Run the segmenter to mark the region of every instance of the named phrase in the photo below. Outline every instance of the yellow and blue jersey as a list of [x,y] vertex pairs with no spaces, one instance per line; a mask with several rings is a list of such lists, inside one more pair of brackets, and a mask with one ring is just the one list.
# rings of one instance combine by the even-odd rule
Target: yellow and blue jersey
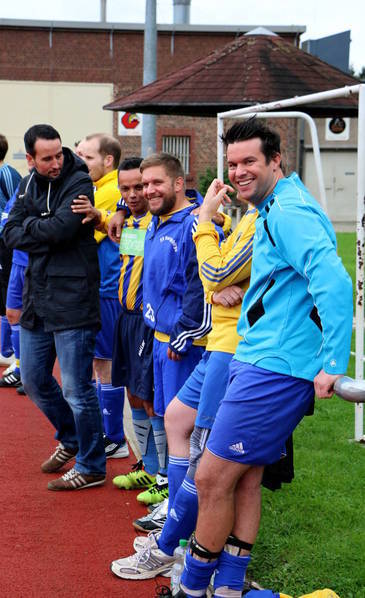
[[[120,265],[119,254],[117,246],[109,239],[105,233],[96,230],[94,234],[96,240],[98,244],[98,256],[100,272],[100,297],[107,298],[118,298],[118,285],[120,270]],[[120,197],[120,193],[118,186],[117,170],[113,170],[105,175],[97,181],[95,181],[95,190],[94,197],[95,207],[99,210],[115,211],[118,200]]]
[[[110,212],[115,212],[117,204],[120,199],[120,192],[118,186],[118,173],[116,169],[104,175],[100,180],[94,182],[95,187],[94,200],[94,204],[97,209]],[[94,234],[96,240],[98,244],[107,237],[107,231],[103,232],[96,230]]]
[[[137,249],[136,252],[124,253],[121,254],[121,269],[119,283],[119,299],[122,306],[126,309],[131,311],[142,310],[143,288],[143,269],[144,255],[132,254],[139,253]],[[129,216],[124,223],[121,238],[123,241],[123,233],[128,229],[137,230],[145,233],[151,221],[152,217],[151,213],[147,212],[144,216],[138,217]]]
[[[253,242],[257,212],[255,208],[250,206],[231,235],[219,245],[219,237],[212,222],[205,222],[198,225],[193,238],[196,246],[200,277],[203,284],[207,300],[211,302],[212,294],[232,285],[238,285],[246,292],[249,285],[251,269]],[[212,330],[208,337],[207,350],[234,353],[240,338],[237,332],[237,323],[241,310],[241,304],[228,308],[218,304],[212,304]]]

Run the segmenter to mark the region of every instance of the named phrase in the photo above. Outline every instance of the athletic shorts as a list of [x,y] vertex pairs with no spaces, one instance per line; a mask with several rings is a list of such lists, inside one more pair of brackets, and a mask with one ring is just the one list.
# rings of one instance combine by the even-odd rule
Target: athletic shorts
[[95,352],[94,357],[99,359],[112,360],[113,350],[113,338],[114,328],[121,311],[121,306],[118,299],[100,297],[101,330],[97,333],[95,345]]
[[207,445],[208,450],[213,454],[225,460],[256,465],[264,465],[272,463],[280,459],[285,442],[307,412],[313,400],[314,394],[314,387],[311,381],[276,373],[233,359],[231,363],[229,385],[225,396],[218,411]]
[[132,394],[143,400],[153,401],[153,345],[154,331],[144,323],[142,311],[134,312],[123,309],[114,328],[114,338],[112,368],[112,382],[113,386],[124,386],[128,388]]
[[154,386],[155,387],[154,406],[154,410],[157,415],[163,417],[167,406],[176,395],[199,362],[204,351],[203,347],[192,345],[187,354],[179,361],[170,360],[167,356],[168,343],[159,341],[154,337],[153,348]]
[[202,358],[198,364],[177,394],[178,399],[184,404],[197,410],[197,417],[194,425],[203,428],[212,428],[218,408],[225,394],[228,382],[229,372],[229,365],[232,359],[233,355],[229,353],[214,351],[205,351]]
[[22,297],[24,282],[24,278],[26,267],[13,263],[11,268],[7,291],[6,304],[6,308],[12,309],[21,310],[23,306]]

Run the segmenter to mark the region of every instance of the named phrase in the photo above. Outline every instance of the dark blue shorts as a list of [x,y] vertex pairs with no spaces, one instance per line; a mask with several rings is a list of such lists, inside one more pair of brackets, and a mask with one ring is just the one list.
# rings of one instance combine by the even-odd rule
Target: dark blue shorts
[[126,386],[132,394],[143,400],[153,401],[153,343],[154,331],[145,325],[142,312],[133,312],[122,309],[114,330],[114,340],[112,366],[112,382],[113,386]]
[[314,387],[311,381],[276,373],[233,359],[231,363],[229,386],[217,414],[207,445],[208,450],[213,454],[226,460],[254,465],[264,465],[272,463],[280,459],[285,442],[310,408],[314,397]]
[[197,410],[197,417],[194,425],[203,428],[212,428],[218,408],[225,394],[227,387],[229,375],[229,365],[232,359],[233,355],[229,353],[215,351],[211,352],[205,351],[200,361],[183,386],[178,392],[177,396],[180,401],[188,406]]
[[13,263],[12,263],[10,275],[7,289],[6,306],[7,308],[21,310],[23,306],[22,297],[24,282],[24,277],[25,271],[27,266],[23,266]]
[[168,343],[159,341],[154,337],[153,352],[155,393],[154,402],[154,410],[157,415],[163,416],[168,405],[176,395],[199,362],[204,351],[203,347],[193,345],[180,361],[176,361],[170,360],[167,356]]
[[95,353],[94,357],[99,359],[112,360],[113,350],[113,338],[114,328],[120,313],[121,313],[121,306],[118,299],[100,297],[101,330],[98,333],[96,337],[95,348]]

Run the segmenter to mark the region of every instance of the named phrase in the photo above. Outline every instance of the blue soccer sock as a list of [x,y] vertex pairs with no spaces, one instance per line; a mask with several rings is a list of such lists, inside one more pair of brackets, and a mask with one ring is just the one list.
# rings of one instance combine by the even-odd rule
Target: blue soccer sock
[[217,571],[214,580],[214,596],[218,598],[223,597],[227,595],[227,589],[231,590],[228,595],[232,598],[241,598],[246,571],[251,558],[249,555],[241,556],[237,556],[225,551],[226,547],[224,548],[218,560]]
[[0,334],[1,350],[1,354],[5,357],[9,357],[14,353],[13,348],[11,340],[11,329],[10,325],[6,316],[1,316],[1,330]]
[[175,496],[183,481],[185,477],[187,470],[189,466],[189,457],[178,457],[169,455],[168,460],[168,467],[167,471],[169,488],[169,502],[168,509],[170,510],[174,502]]
[[167,441],[166,434],[164,426],[164,418],[156,415],[150,418],[152,426],[156,449],[158,457],[159,465],[159,473],[163,475],[167,475]]
[[[206,590],[208,587],[212,576],[218,563],[218,559],[206,562],[199,561],[192,556],[188,550],[186,554],[184,570],[181,579],[181,586],[188,598],[195,598],[201,596],[205,596]],[[189,593],[189,589],[192,593]]]
[[110,384],[101,384],[101,392],[100,396],[103,407],[102,411],[103,417],[105,434],[111,441],[118,444],[124,441],[123,417],[124,401],[124,387],[115,387]]
[[156,448],[151,422],[144,408],[131,408],[133,424],[136,437],[138,442],[142,457],[145,471],[151,475],[155,476],[159,469],[159,463]]
[[172,556],[175,548],[179,545],[179,540],[184,539],[188,540],[195,528],[196,524],[198,509],[198,497],[194,481],[186,477],[177,492],[172,506],[169,510],[167,519],[163,527],[161,535],[157,541],[159,548],[165,553]]
[[14,372],[19,373],[20,373],[20,326],[21,325],[17,324],[11,326],[11,341],[14,352],[14,354],[16,361],[16,367],[14,371]]

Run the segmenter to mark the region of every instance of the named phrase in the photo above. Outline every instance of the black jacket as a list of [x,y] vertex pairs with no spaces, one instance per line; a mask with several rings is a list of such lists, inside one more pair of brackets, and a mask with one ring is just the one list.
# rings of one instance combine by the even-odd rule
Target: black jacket
[[91,224],[82,225],[82,216],[74,214],[70,207],[74,198],[81,194],[86,195],[93,203],[93,187],[86,165],[67,148],[63,148],[64,154],[64,164],[60,175],[52,180],[42,176],[35,169],[21,181],[16,201],[3,232],[3,240],[8,247],[20,249],[29,253],[29,265],[26,272],[23,296],[23,311],[20,324],[25,328],[30,329],[34,327],[37,316],[43,320],[45,331],[54,331],[82,327],[100,326],[99,301],[99,271],[96,242],[94,238],[94,230]]

